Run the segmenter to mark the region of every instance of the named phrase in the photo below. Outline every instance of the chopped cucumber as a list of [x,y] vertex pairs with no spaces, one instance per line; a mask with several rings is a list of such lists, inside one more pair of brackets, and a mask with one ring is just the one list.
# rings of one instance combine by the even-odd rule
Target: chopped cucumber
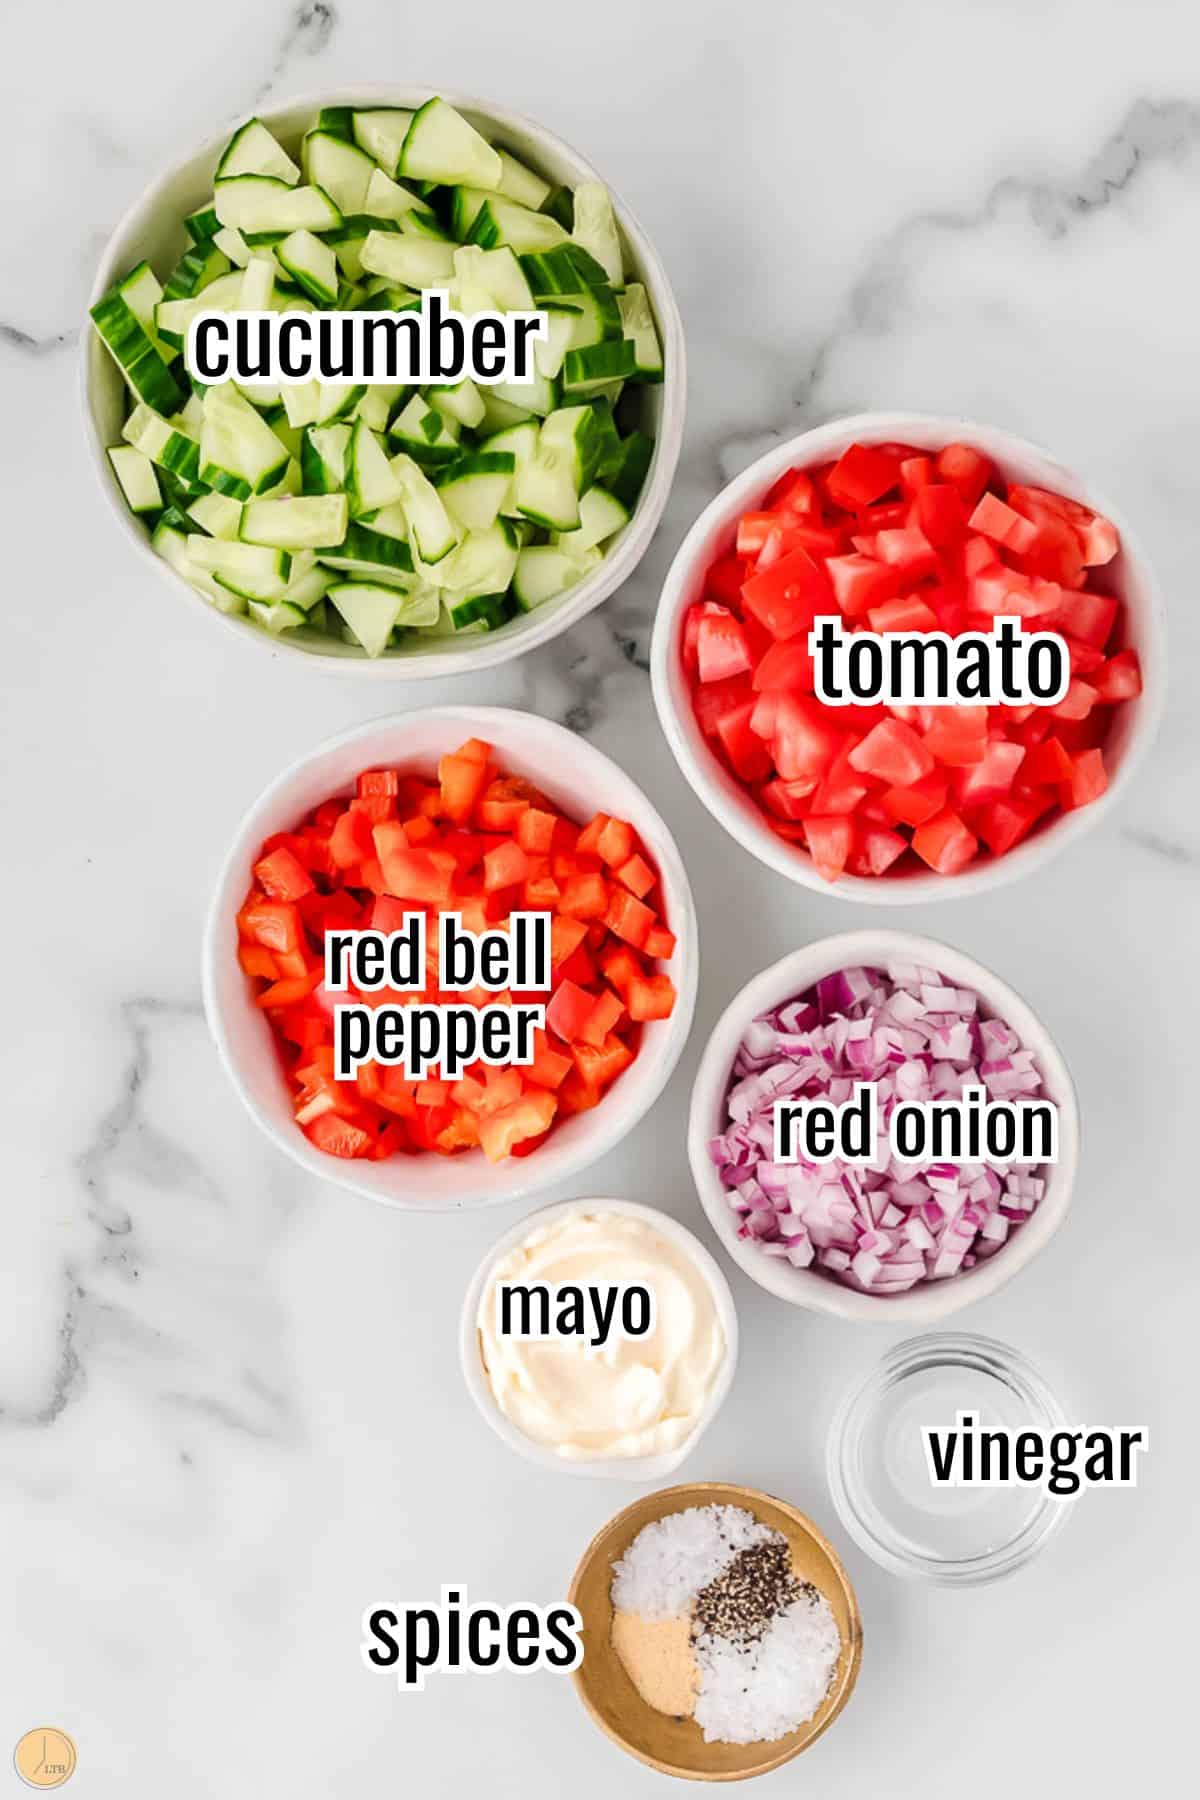
[[369,183],[376,166],[374,159],[354,144],[319,128],[307,134],[303,144],[303,162],[306,179],[326,194],[343,215],[364,212]]
[[580,184],[574,192],[574,221],[571,235],[575,242],[591,255],[604,271],[609,284],[618,288],[624,285],[623,257],[610,197],[606,188],[601,183],[590,182]]
[[[284,239],[274,251],[280,265],[320,307],[332,307],[338,298],[338,270],[334,250],[308,230],[297,230]],[[245,280],[249,282],[250,272],[248,268]]]
[[552,191],[551,185],[502,148],[498,151],[501,167],[501,177],[496,189],[500,194],[526,208],[536,211],[540,210]]
[[389,178],[395,176],[406,136],[413,119],[412,111],[395,108],[382,108],[355,111],[350,115],[354,140]]
[[341,224],[341,214],[331,199],[317,187],[309,185],[294,187],[277,178],[254,175],[245,175],[220,182],[216,190],[215,206],[222,225],[236,228],[248,237],[276,233],[284,235],[297,230],[326,231]]
[[390,281],[417,289],[445,286],[454,275],[453,250],[449,243],[376,230],[366,235],[360,255],[364,270],[384,276]]
[[644,286],[639,283],[629,283],[617,300],[624,337],[633,344],[635,378],[651,382],[661,382],[663,378],[663,355],[654,318]]
[[423,564],[435,564],[455,548],[458,538],[456,529],[438,493],[416,462],[403,453],[392,458],[390,470],[399,487],[399,495],[409,527],[413,550]]
[[204,419],[199,448],[199,478],[208,486],[240,500],[268,490],[282,479],[290,459],[287,450],[263,418],[230,383],[208,389],[204,401]]
[[259,499],[246,503],[242,510],[239,535],[242,542],[291,550],[335,548],[344,540],[348,523],[348,500],[345,494]]
[[591,486],[579,502],[580,523],[574,530],[556,535],[552,542],[570,556],[576,556],[599,545],[629,522],[630,510],[616,497],[599,486]]
[[498,188],[503,175],[503,168],[499,155],[475,129],[448,103],[435,95],[415,113],[405,136],[396,172],[405,179],[430,181],[450,185],[468,185],[490,189]]
[[253,117],[238,129],[224,150],[216,168],[214,182],[221,183],[243,176],[261,176],[280,181],[289,186],[295,186],[300,180],[300,170],[267,128]]
[[484,531],[494,523],[509,494],[516,466],[512,453],[490,450],[461,456],[438,484],[438,493],[451,516],[470,532]]
[[164,505],[154,464],[144,452],[132,445],[122,445],[110,448],[107,453],[114,474],[131,511],[140,514],[158,511]]
[[[321,109],[281,141],[260,119],[246,120],[221,152],[211,194],[179,221],[181,254],[164,269],[137,262],[98,303],[94,320],[127,389],[125,426],[108,454],[128,508],[146,520],[153,551],[214,606],[271,632],[330,638],[373,656],[404,649],[412,632],[440,638],[485,633],[577,584],[629,521],[654,453],[650,437],[616,425],[613,409],[624,383],[662,380],[662,341],[645,286],[625,279],[620,236],[606,190],[585,182],[574,195],[487,138],[440,97],[415,110],[345,105]],[[206,384],[188,372],[179,353],[199,312],[402,311],[422,306],[422,293],[437,286],[463,315],[544,311],[549,333],[536,346],[530,381],[401,387],[352,381]],[[634,423],[647,407],[634,390],[622,407]]]
[[209,575],[223,587],[245,599],[269,601],[281,599],[287,587],[292,560],[286,551],[215,539],[197,534],[188,538],[188,561],[192,568]]

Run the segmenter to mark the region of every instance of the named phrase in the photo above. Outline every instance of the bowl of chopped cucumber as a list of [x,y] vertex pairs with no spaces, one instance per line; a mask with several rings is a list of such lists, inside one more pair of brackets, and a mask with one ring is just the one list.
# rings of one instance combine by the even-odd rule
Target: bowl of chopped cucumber
[[[497,665],[557,635],[600,603],[633,573],[658,526],[679,456],[685,405],[684,343],[678,311],[663,266],[638,223],[575,151],[533,122],[469,97],[414,88],[357,88],[279,107],[226,129],[152,183],[115,230],[97,272],[81,360],[86,427],[100,478],[126,536],[176,588],[249,643],[336,672],[382,679],[434,678]],[[205,385],[187,371],[182,349],[198,313],[408,312],[440,289],[460,314],[539,312],[547,317],[530,381],[411,386],[315,381]]]

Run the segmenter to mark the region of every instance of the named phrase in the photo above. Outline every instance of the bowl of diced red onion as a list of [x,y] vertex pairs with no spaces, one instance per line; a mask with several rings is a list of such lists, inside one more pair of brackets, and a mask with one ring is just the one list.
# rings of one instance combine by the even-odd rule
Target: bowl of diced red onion
[[[840,1317],[897,1324],[937,1321],[1001,1288],[1049,1242],[1069,1207],[1079,1154],[1078,1108],[1070,1073],[1050,1034],[1023,999],[992,972],[949,944],[881,928],[828,937],[792,953],[757,976],[735,996],[713,1031],[693,1088],[688,1134],[689,1160],[703,1208],[728,1253],[753,1280],[783,1300]],[[884,1132],[897,1102],[955,1100],[976,1085],[993,1101],[1047,1100],[1057,1109],[1056,1159],[1038,1163],[897,1161]],[[779,1100],[848,1101],[859,1083],[875,1084],[876,1152],[870,1161],[775,1162],[774,1109]]]

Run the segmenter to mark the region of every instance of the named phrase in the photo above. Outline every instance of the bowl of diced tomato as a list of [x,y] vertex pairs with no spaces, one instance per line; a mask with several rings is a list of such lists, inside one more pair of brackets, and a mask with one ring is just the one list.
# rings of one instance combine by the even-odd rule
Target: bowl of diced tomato
[[[379,1200],[413,1209],[444,1210],[527,1197],[579,1173],[634,1128],[669,1079],[688,1036],[698,980],[697,926],[688,880],[670,831],[634,781],[599,750],[552,721],[505,709],[448,705],[375,722],[329,741],[285,770],[249,809],[224,864],[207,921],[203,969],[206,1014],[224,1065],[249,1112],[277,1145],[311,1172]],[[545,1023],[532,1031],[532,1060],[472,1062],[451,1082],[436,1067],[412,1081],[396,1059],[362,1060],[349,1080],[334,1072],[334,1008],[338,1005],[543,1005]],[[514,912],[547,914],[551,987],[535,993],[440,989],[437,920],[446,911],[474,934],[510,928]],[[397,932],[413,910],[427,916],[427,978],[422,989],[328,990],[325,936],[334,931]]]
[[[724,489],[697,520],[670,568],[658,612],[652,654],[654,695],[664,731],[690,785],[720,823],[762,862],[802,885],[873,904],[904,904],[963,895],[1016,879],[1090,828],[1127,787],[1157,727],[1165,689],[1164,608],[1149,565],[1128,527],[1081,478],[1036,447],[996,429],[949,418],[871,413],[822,426],[770,451]],[[1001,615],[1018,617],[1022,633],[1053,631],[1066,642],[1070,683],[1056,704],[831,705],[817,698],[808,632],[822,615],[838,618],[843,634],[986,634]]]

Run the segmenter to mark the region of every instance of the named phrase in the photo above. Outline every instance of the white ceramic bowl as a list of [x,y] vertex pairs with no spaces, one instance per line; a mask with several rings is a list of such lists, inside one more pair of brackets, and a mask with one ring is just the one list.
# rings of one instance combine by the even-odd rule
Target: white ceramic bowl
[[[668,573],[658,608],[651,652],[654,697],[663,728],[681,769],[700,799],[727,831],[764,864],[803,886],[853,902],[896,906],[963,897],[1008,883],[1042,865],[1053,854],[1091,829],[1124,794],[1157,729],[1166,693],[1165,608],[1146,555],[1123,517],[1081,477],[1039,448],[998,429],[962,419],[911,414],[861,414],[818,427],[770,450],[728,485],[701,514],[681,546]],[[1104,797],[1080,809],[1053,817],[1003,857],[987,859],[951,877],[911,867],[904,873],[872,879],[845,874],[831,887],[817,872],[806,851],[777,837],[752,799],[714,755],[696,721],[680,653],[683,615],[701,594],[705,573],[713,558],[731,546],[740,514],[755,506],[785,471],[834,460],[853,443],[903,442],[932,451],[952,442],[968,443],[990,457],[1008,478],[1055,490],[1110,517],[1119,528],[1123,549],[1103,575],[1103,585],[1119,592],[1126,605],[1126,641],[1139,651],[1144,683],[1142,696],[1117,708],[1104,756],[1111,780]]]
[[[715,1026],[694,1082],[688,1128],[688,1152],[695,1184],[708,1219],[733,1259],[760,1287],[791,1303],[843,1318],[904,1326],[939,1321],[1001,1288],[1043,1248],[1061,1224],[1070,1203],[1078,1162],[1079,1124],[1075,1090],[1065,1062],[1046,1029],[1027,1004],[994,973],[958,949],[931,939],[880,928],[841,934],[819,940],[788,955],[755,977],[736,995]],[[1034,1051],[1045,1094],[1059,1108],[1059,1161],[1047,1168],[1045,1196],[1033,1213],[998,1251],[961,1274],[893,1296],[874,1296],[856,1290],[812,1269],[797,1269],[738,1235],[737,1220],[708,1153],[708,1142],[725,1128],[724,1103],[736,1054],[750,1021],[805,991],[824,976],[853,965],[880,965],[897,956],[938,968],[956,985],[977,990],[986,1015],[997,1015],[1015,1028],[1024,1046]]]
[[[698,973],[697,923],[689,884],[673,837],[635,782],[601,752],[557,723],[509,709],[449,705],[376,721],[328,741],[291,764],[256,800],[239,826],[219,877],[205,928],[202,975],[206,1016],[226,1070],[250,1113],[275,1144],[310,1173],[377,1200],[414,1210],[446,1211],[526,1198],[579,1173],[623,1138],[645,1114],[669,1079],[686,1041],[694,1010]],[[667,919],[679,942],[669,967],[679,995],[671,1018],[645,1025],[639,1054],[595,1108],[564,1120],[534,1155],[490,1164],[481,1153],[400,1155],[378,1162],[339,1159],[316,1150],[296,1123],[271,1033],[237,961],[236,913],[244,898],[260,845],[269,834],[293,827],[323,799],[349,792],[364,767],[395,765],[432,773],[439,757],[473,735],[493,744],[505,772],[531,779],[564,811],[583,822],[600,809],[631,822],[660,873]]]
[[[151,550],[146,531],[124,502],[104,451],[119,441],[126,401],[119,372],[89,322],[83,331],[81,371],[85,434],[97,474],[127,540],[175,591],[246,642],[295,663],[377,681],[438,678],[497,666],[560,634],[607,598],[632,574],[648,547],[663,512],[680,453],[686,402],[686,372],[682,322],[664,267],[637,219],[615,194],[614,209],[628,262],[649,292],[661,332],[664,357],[664,383],[641,388],[642,426],[656,438],[653,459],[631,521],[613,541],[603,562],[562,600],[551,602],[489,634],[470,634],[371,659],[350,646],[317,637],[274,636],[240,618],[220,614]],[[241,118],[231,121],[171,165],[143,193],[117,225],[103,253],[89,300],[89,308],[125,270],[146,257],[163,279],[188,245],[182,218],[209,197],[218,156]],[[529,119],[470,96],[439,88],[438,92],[490,138],[553,181],[570,185],[602,178],[573,148]],[[418,107],[436,90],[427,87],[367,83],[308,96],[259,112],[257,116],[292,149],[323,106]]]
[[[464,1377],[473,1401],[494,1432],[514,1451],[542,1467],[562,1473],[605,1479],[660,1481],[670,1476],[694,1450],[730,1391],[737,1363],[739,1338],[737,1314],[729,1286],[716,1260],[692,1232],[663,1211],[639,1203],[614,1199],[579,1199],[551,1205],[523,1219],[500,1238],[485,1256],[466,1291],[460,1324],[460,1356]],[[581,1212],[617,1213],[643,1220],[687,1255],[707,1280],[725,1337],[726,1353],[712,1390],[687,1439],[672,1451],[644,1457],[577,1460],[565,1458],[531,1439],[509,1420],[495,1402],[480,1355],[477,1325],[480,1302],[495,1265],[506,1254],[525,1241],[533,1230]]]

